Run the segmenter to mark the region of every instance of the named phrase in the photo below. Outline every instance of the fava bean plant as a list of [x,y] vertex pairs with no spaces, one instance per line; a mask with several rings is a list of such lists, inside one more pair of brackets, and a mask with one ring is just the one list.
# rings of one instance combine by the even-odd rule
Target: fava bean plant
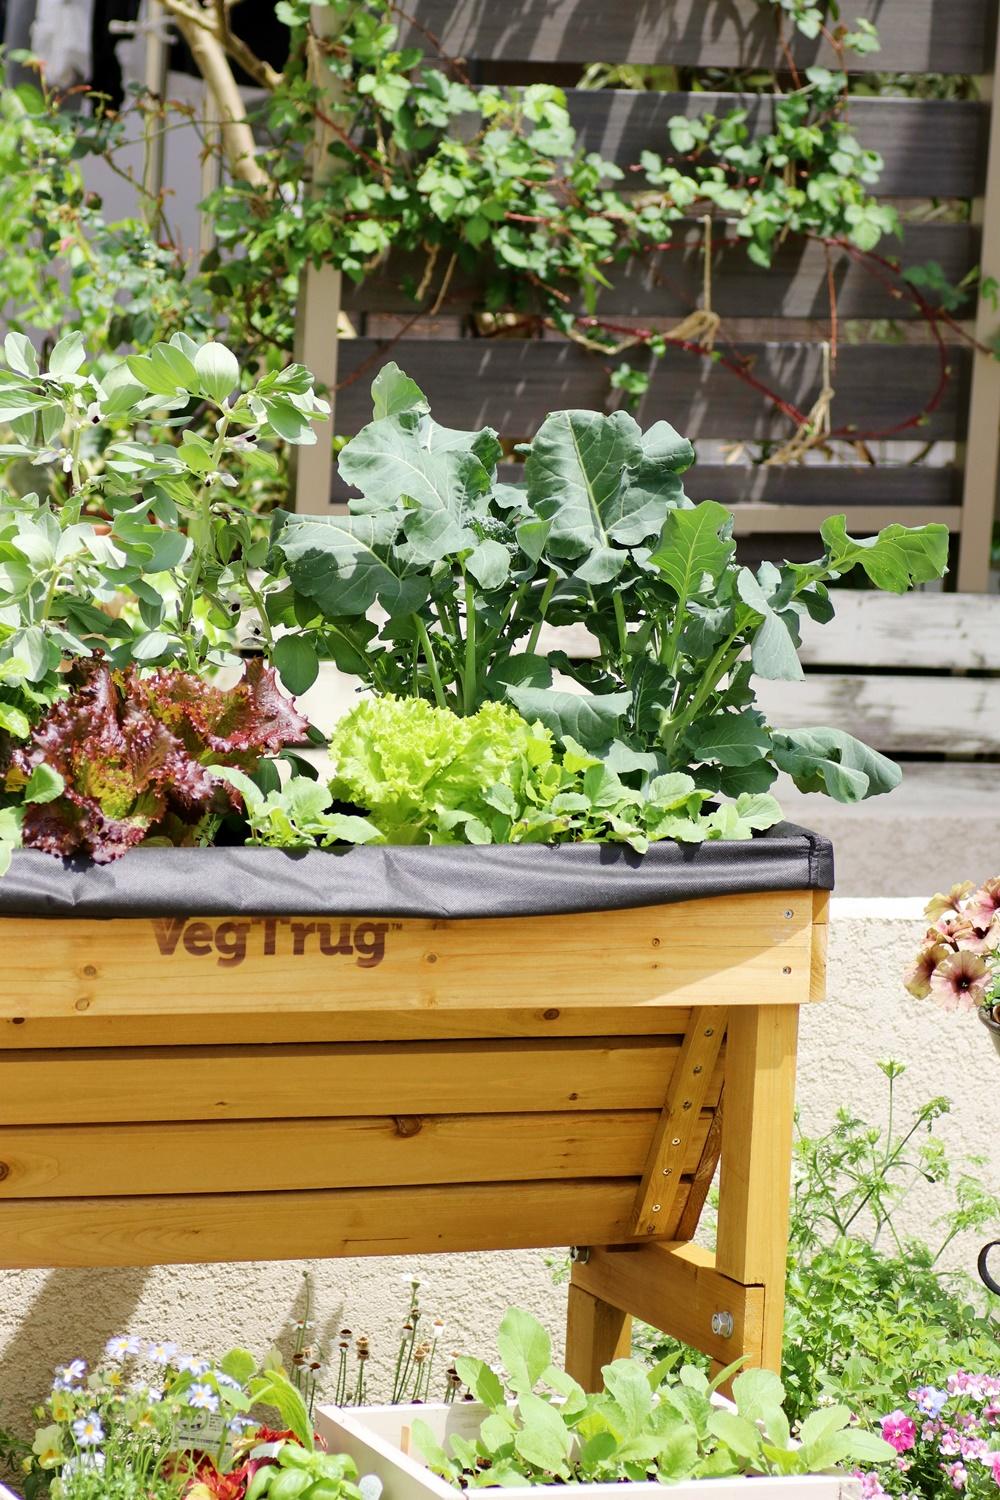
[[[76,333],[58,342],[44,371],[26,337],[9,334],[0,397],[8,487],[0,507],[0,843],[113,859],[140,841],[206,844],[218,838],[276,844],[617,839],[643,850],[653,838],[745,838],[781,817],[769,787],[782,769],[802,787],[852,802],[890,789],[900,778],[895,765],[833,725],[785,731],[756,705],[754,678],[799,679],[800,624],[832,618],[831,582],[859,568],[874,585],[900,593],[945,571],[948,535],[944,526],[890,526],[873,538],[851,539],[840,516],[822,524],[823,553],[811,564],[739,566],[729,511],[712,500],[693,505],[682,486],[694,449],[663,420],[644,432],[627,413],[553,412],[524,451],[523,484],[500,479],[501,444],[492,428],[467,433],[438,425],[417,385],[391,364],[373,382],[374,420],[341,450],[340,475],[359,491],[344,516],[258,515],[251,488],[277,441],[311,443],[327,408],[298,364],[251,381],[226,346],[178,335],[95,372]],[[327,660],[376,693],[338,728],[332,781],[306,789],[315,774],[293,747],[317,736],[286,696],[310,688]],[[571,654],[542,631],[567,626],[586,633],[585,654]],[[455,753],[435,772],[433,744],[452,744]]]

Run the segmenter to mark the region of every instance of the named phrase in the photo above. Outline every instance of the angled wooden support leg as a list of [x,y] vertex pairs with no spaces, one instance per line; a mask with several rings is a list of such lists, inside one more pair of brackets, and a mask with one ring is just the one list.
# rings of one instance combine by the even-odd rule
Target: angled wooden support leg
[[732,1007],[727,1046],[716,1267],[720,1273],[745,1286],[762,1286],[764,1299],[761,1364],[780,1372],[787,1248],[789,1187],[791,1174],[798,1009],[793,1004],[755,1007]]
[[602,1367],[618,1358],[628,1357],[631,1352],[631,1318],[626,1310],[617,1307],[577,1285],[575,1269],[574,1279],[569,1288],[566,1348],[566,1370],[587,1391],[599,1391],[603,1388]]

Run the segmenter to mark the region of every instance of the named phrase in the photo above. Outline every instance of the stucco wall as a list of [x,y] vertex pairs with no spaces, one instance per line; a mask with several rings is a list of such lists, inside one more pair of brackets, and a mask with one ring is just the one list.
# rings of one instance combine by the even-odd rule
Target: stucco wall
[[[906,1063],[909,1070],[900,1090],[905,1113],[929,1096],[947,1094],[955,1107],[940,1129],[955,1151],[986,1152],[997,1135],[1000,1064],[984,1031],[971,1017],[949,1016],[905,996],[898,977],[921,931],[918,902],[833,900],[829,1001],[803,1015],[798,1094],[805,1128],[822,1128],[842,1104],[879,1119],[886,1096],[874,1060],[891,1056]],[[125,1331],[170,1338],[193,1352],[218,1352],[237,1342],[263,1353],[282,1332],[302,1290],[303,1264],[241,1264],[221,1267],[161,1268],[149,1271],[0,1272],[0,1424],[22,1424],[29,1404],[44,1389],[52,1365],[74,1356],[93,1359],[110,1335]],[[566,1289],[553,1286],[543,1251],[492,1255],[426,1256],[415,1261],[425,1282],[425,1308],[446,1318],[448,1348],[486,1352],[504,1308],[513,1302],[534,1310],[560,1337]],[[401,1278],[411,1263],[394,1259],[313,1263],[311,1267],[318,1293],[317,1332],[325,1336],[346,1323],[373,1338],[372,1372],[376,1395],[392,1361],[405,1290]],[[910,1227],[925,1232],[939,1196],[929,1189],[915,1198]],[[972,1268],[979,1241],[973,1237],[952,1247],[951,1262]],[[995,1145],[984,1175],[994,1190],[1000,1190],[1000,1148]]]

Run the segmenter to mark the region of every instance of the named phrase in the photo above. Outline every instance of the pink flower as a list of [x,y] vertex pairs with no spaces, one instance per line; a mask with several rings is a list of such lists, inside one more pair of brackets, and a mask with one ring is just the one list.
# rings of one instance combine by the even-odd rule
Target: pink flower
[[877,1473],[873,1471],[866,1473],[855,1471],[853,1476],[861,1481],[861,1500],[883,1500],[887,1493],[881,1483]]
[[962,903],[974,889],[972,881],[953,885],[948,894],[936,893],[927,904],[925,908],[925,914],[931,921],[935,921],[947,913],[958,913],[962,907]]
[[916,1446],[917,1430],[914,1421],[901,1410],[896,1410],[881,1419],[881,1436],[900,1454],[910,1450]]
[[922,947],[915,960],[904,976],[904,985],[908,992],[916,998],[921,999],[926,998],[931,992],[931,979],[938,965],[953,954],[953,949],[936,937]]
[[1000,1487],[1000,1452],[993,1452],[983,1456],[983,1462],[990,1468],[994,1482]]
[[986,882],[969,896],[964,906],[964,914],[981,931],[985,932],[990,926],[996,913],[1000,910],[1000,876]]
[[960,1450],[960,1442],[957,1430],[953,1427],[945,1427],[943,1431],[939,1445],[939,1449],[942,1454],[949,1456],[957,1455]]
[[989,982],[991,972],[981,956],[964,949],[944,959],[938,966],[930,978],[931,993],[936,1002],[946,1010],[973,1009],[983,1001]]
[[964,1464],[959,1461],[953,1464],[941,1466],[943,1472],[956,1490],[964,1489],[968,1479],[968,1474]]

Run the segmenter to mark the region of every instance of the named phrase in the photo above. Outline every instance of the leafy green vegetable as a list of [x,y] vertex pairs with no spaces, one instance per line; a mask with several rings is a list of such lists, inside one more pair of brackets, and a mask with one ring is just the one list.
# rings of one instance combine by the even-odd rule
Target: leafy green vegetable
[[713,1392],[737,1367],[722,1371],[713,1382],[693,1365],[677,1369],[678,1358],[667,1358],[651,1372],[639,1360],[619,1359],[603,1368],[604,1392],[589,1395],[552,1361],[548,1334],[529,1313],[511,1308],[502,1321],[497,1342],[507,1375],[503,1381],[482,1361],[463,1357],[456,1362],[457,1373],[487,1410],[475,1441],[453,1437],[445,1450],[423,1422],[413,1423],[414,1440],[431,1470],[464,1487],[660,1480],[664,1482],[747,1473],[787,1475],[817,1473],[843,1461],[885,1462],[895,1458],[895,1450],[878,1436],[852,1428],[850,1408],[835,1405],[814,1414],[803,1423],[799,1442],[793,1442],[783,1406],[785,1392],[778,1376],[766,1370],[745,1371],[732,1382],[735,1411],[712,1400]]

